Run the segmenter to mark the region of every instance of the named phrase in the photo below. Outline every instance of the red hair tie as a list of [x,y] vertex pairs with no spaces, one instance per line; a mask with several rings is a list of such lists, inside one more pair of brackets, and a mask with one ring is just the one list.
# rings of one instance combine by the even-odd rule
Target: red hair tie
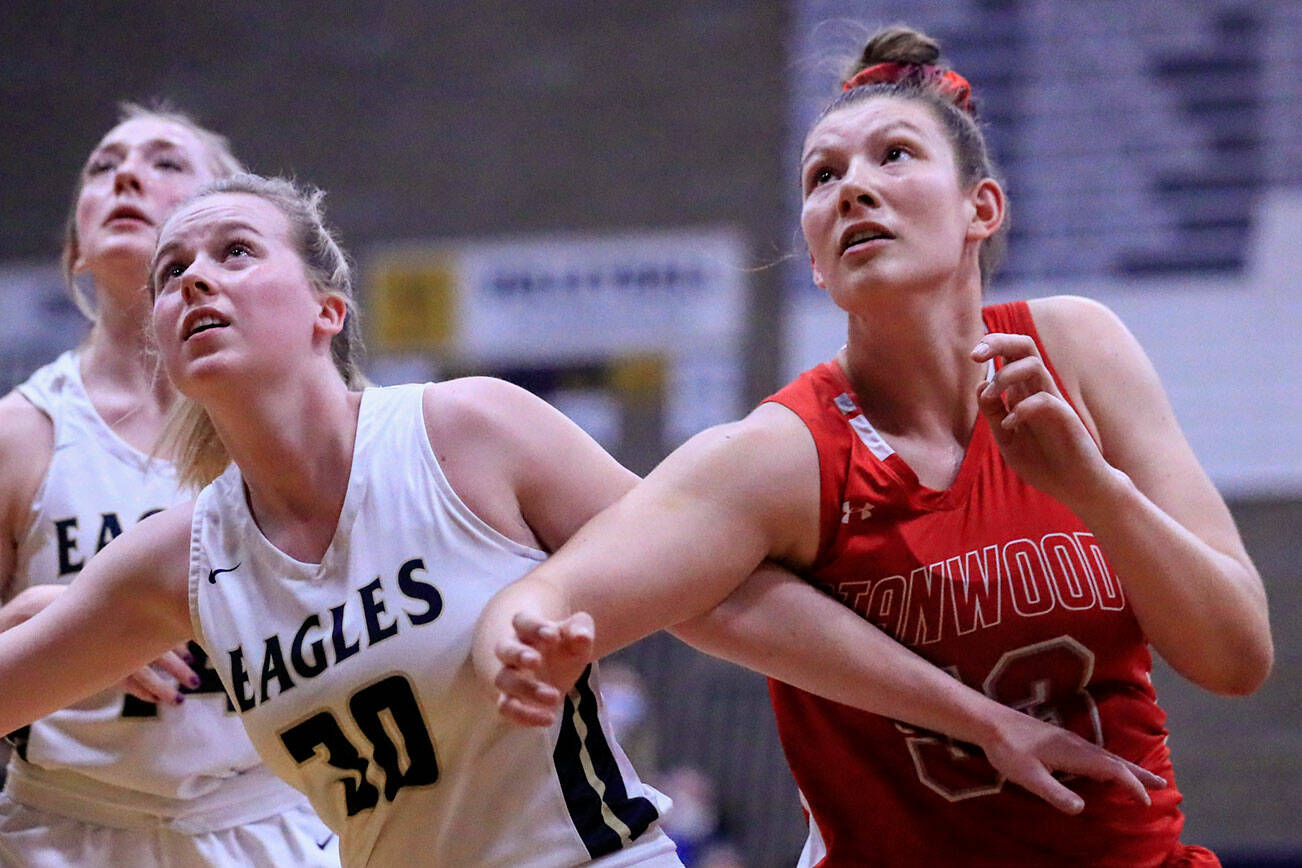
[[847,91],[860,86],[881,83],[892,84],[914,75],[927,82],[932,83],[958,107],[972,114],[971,95],[971,84],[955,71],[931,65],[895,62],[883,62],[862,69],[843,84],[843,90]]

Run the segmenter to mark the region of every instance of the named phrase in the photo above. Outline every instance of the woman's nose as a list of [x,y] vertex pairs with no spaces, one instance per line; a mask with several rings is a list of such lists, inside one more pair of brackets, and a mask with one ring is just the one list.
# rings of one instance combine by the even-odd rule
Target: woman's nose
[[856,205],[861,205],[874,208],[877,204],[877,200],[872,190],[872,182],[867,169],[857,162],[848,169],[840,187],[839,209],[842,214],[846,214]]
[[128,190],[135,193],[141,192],[141,186],[140,177],[134,164],[128,160],[121,163],[114,173],[114,191],[119,194]]

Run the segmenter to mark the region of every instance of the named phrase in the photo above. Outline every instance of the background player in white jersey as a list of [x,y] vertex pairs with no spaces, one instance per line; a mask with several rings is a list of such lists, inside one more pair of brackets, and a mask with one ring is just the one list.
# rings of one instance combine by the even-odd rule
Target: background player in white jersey
[[[143,517],[183,501],[170,463],[149,457],[175,393],[159,373],[147,326],[150,301],[144,286],[159,224],[175,205],[208,180],[240,170],[225,141],[181,114],[126,105],[121,120],[94,148],[80,177],[66,229],[63,266],[78,305],[94,324],[87,339],[0,400],[0,591],[7,602],[0,610],[0,630],[19,623],[60,594],[94,553]],[[161,656],[158,671],[146,665],[123,684],[65,708],[14,734],[15,749],[0,806],[0,864],[7,866],[337,864],[337,843],[300,797],[262,767],[203,652],[194,646]],[[89,297],[74,282],[79,275],[94,287]]]
[[[640,783],[610,738],[592,672],[581,678],[559,720],[545,729],[512,729],[495,717],[489,692],[477,687],[469,656],[473,623],[487,597],[534,565],[633,484],[633,477],[555,409],[511,385],[484,378],[358,392],[347,264],[308,200],[283,183],[242,176],[218,183],[179,209],[164,225],[151,277],[154,326],[164,368],[189,399],[176,428],[183,481],[211,482],[197,502],[142,521],[88,564],[76,586],[35,618],[0,638],[0,727],[13,725],[111,680],[188,635],[204,644],[267,764],[308,794],[323,818],[341,834],[344,864],[676,864],[671,843],[655,828],[662,797]],[[1012,776],[1052,801],[1056,794],[1045,768],[1078,770],[1120,783],[1145,798],[1131,769],[1078,738],[990,702],[900,649],[853,614],[798,582],[776,579],[744,610],[772,629],[791,624],[863,640],[872,651],[838,667],[805,659],[803,682],[881,709],[873,688],[890,685],[888,709],[979,742]],[[768,671],[768,647],[739,641],[737,657]],[[74,635],[87,661],[74,669],[60,640]]]

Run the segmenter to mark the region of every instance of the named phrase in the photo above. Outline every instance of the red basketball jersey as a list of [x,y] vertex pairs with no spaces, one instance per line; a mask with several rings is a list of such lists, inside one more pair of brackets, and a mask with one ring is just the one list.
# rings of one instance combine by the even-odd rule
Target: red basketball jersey
[[[816,441],[821,475],[820,551],[806,578],[936,665],[998,701],[1070,730],[1168,779],[1147,809],[1116,787],[1080,778],[1068,782],[1087,801],[1083,814],[1070,818],[1000,777],[979,751],[938,735],[828,701],[773,680],[769,687],[784,749],[811,816],[807,864],[829,866],[1034,865],[1155,866],[1184,853],[1177,840],[1183,821],[1165,739],[1164,714],[1154,699],[1149,649],[1119,581],[1088,528],[1064,505],[1026,484],[1004,463],[984,419],[979,416],[958,476],[948,491],[929,490],[871,426],[858,408],[851,385],[836,361],[809,370],[771,398],[799,414]],[[988,330],[1038,336],[1025,301],[984,309]]]

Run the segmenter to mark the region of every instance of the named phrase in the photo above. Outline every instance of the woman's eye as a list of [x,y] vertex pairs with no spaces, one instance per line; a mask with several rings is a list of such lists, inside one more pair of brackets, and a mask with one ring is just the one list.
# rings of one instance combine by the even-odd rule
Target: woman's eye
[[160,287],[178,278],[184,273],[185,267],[179,262],[174,261],[161,266],[156,273],[155,284]]
[[115,165],[112,160],[104,159],[98,159],[89,163],[86,168],[86,175],[93,176],[111,170]]
[[811,173],[810,178],[810,187],[816,187],[826,183],[834,179],[835,175],[831,168],[824,167],[818,169]]
[[899,146],[895,146],[887,149],[884,156],[884,162],[896,162],[909,156],[909,152],[904,148]]
[[184,171],[185,166],[178,161],[164,158],[158,160],[155,164],[156,168],[177,172]]
[[234,242],[227,246],[226,252],[228,257],[240,257],[250,255],[250,251],[247,245],[242,242]]

